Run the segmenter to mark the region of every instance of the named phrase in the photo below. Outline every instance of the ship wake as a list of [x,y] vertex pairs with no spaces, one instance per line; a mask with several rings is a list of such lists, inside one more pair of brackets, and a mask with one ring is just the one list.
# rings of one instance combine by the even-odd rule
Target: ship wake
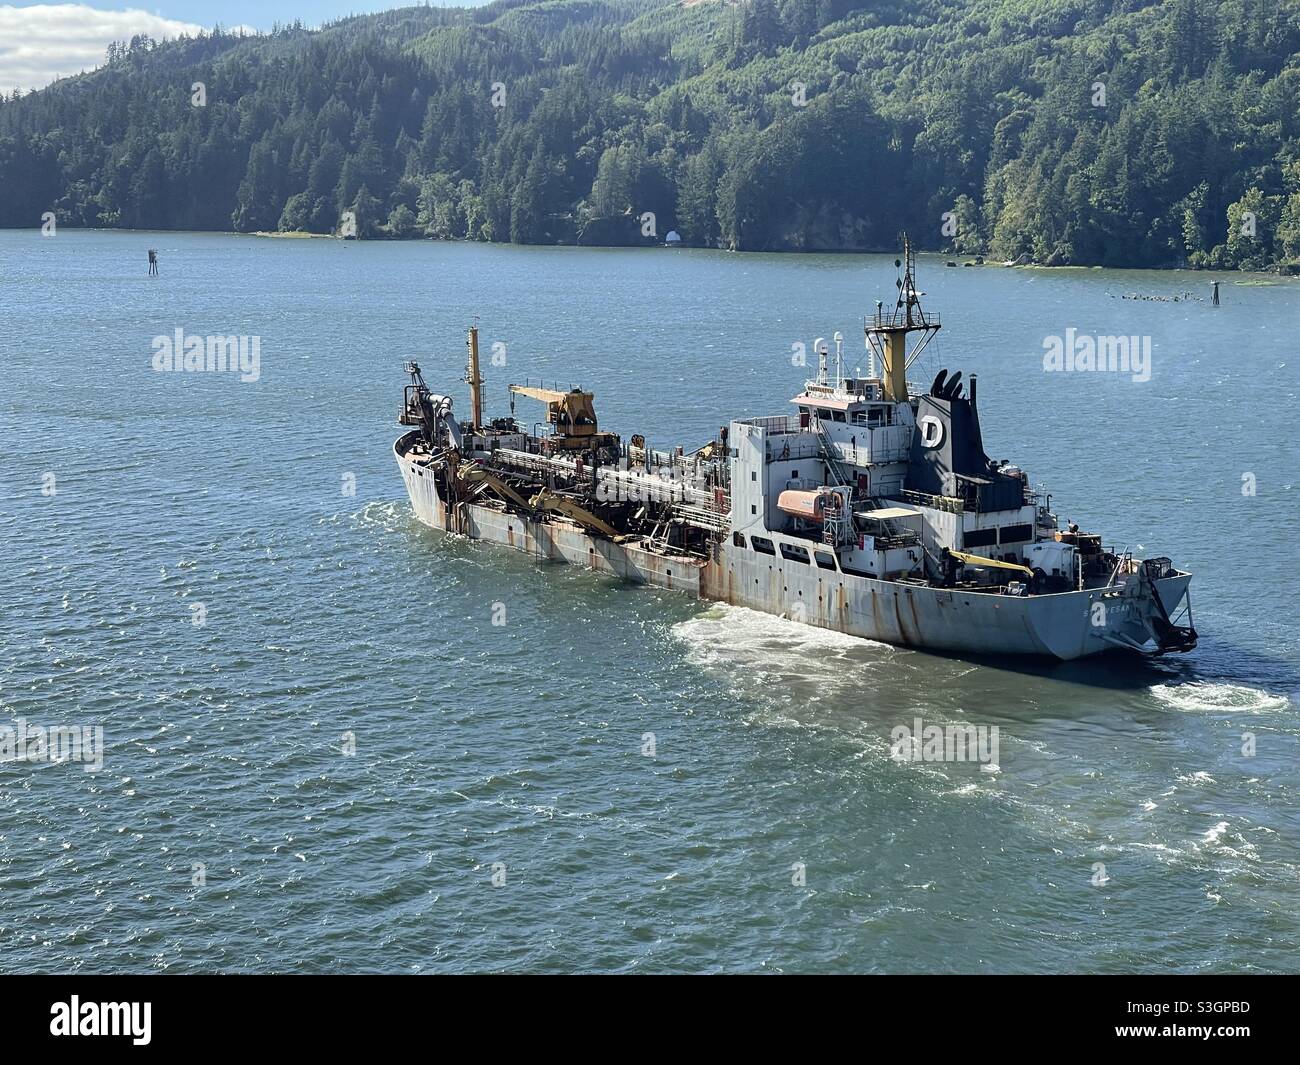
[[821,695],[860,686],[863,671],[886,662],[901,652],[890,645],[800,623],[743,607],[718,603],[671,627],[672,636],[684,646],[687,660],[693,665],[729,675],[740,689],[769,691],[776,684],[783,697],[798,695],[814,701]]
[[1161,684],[1150,687],[1151,694],[1164,705],[1183,712],[1216,713],[1232,712],[1245,713],[1274,712],[1284,710],[1290,705],[1290,699],[1285,695],[1274,694],[1260,689],[1234,684],[1195,681],[1178,684]]

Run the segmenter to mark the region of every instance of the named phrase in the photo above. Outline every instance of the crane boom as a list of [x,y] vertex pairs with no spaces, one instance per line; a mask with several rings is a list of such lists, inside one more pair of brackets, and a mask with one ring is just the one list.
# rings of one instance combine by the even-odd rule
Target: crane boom
[[978,556],[965,552],[951,550],[947,552],[953,557],[966,564],[978,567],[1005,569],[1020,572],[1030,577],[1033,577],[1033,570],[1025,566],[1000,560]]
[[555,427],[554,444],[566,450],[585,450],[617,443],[617,438],[610,434],[599,434],[594,406],[594,394],[577,388],[565,392],[541,387],[512,384],[508,388],[512,395],[522,395],[546,403],[547,422]]
[[560,403],[564,398],[566,393],[552,389],[514,384],[509,384],[509,393],[517,394],[548,403]]

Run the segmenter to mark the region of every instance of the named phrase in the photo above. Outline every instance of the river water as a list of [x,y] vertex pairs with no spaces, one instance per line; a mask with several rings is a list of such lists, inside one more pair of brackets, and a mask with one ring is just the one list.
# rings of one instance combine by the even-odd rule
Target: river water
[[[926,381],[941,365],[978,373],[986,448],[1051,487],[1054,510],[1107,540],[1191,568],[1198,650],[1160,663],[1100,659],[1063,665],[963,661],[841,637],[765,615],[642,589],[422,529],[412,518],[390,450],[408,357],[464,408],[464,329],[479,317],[491,415],[507,413],[506,383],[528,379],[591,388],[606,429],[695,447],[731,417],[783,413],[808,375],[795,346],[843,332],[847,369],[864,365],[861,316],[895,291],[892,256],[810,256],[332,241],[66,231],[0,232],[0,449],[0,726],[102,728],[102,769],[69,758],[0,763],[0,969],[7,971],[793,971],[946,972],[1295,971],[1300,968],[1300,637],[1295,556],[1300,282],[1227,274],[1216,309],[1205,273],[950,268],[922,256],[919,283],[945,327],[912,376]],[[905,762],[891,758],[891,729],[916,719],[999,727],[995,764]],[[1150,337],[1149,372],[1044,372],[1046,338],[1074,334]],[[176,333],[258,337],[255,373],[155,372],[155,339]],[[160,277],[147,277],[147,248],[159,250]]]

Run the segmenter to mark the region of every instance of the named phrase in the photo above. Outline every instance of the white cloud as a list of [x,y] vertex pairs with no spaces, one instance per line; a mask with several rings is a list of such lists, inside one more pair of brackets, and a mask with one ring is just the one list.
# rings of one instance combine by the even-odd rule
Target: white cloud
[[0,91],[8,94],[17,86],[26,91],[43,87],[59,77],[74,74],[102,65],[109,42],[129,40],[133,35],[144,34],[155,39],[172,38],[184,33],[195,37],[203,27],[133,9],[104,11],[82,4],[55,4],[24,7],[0,6]]

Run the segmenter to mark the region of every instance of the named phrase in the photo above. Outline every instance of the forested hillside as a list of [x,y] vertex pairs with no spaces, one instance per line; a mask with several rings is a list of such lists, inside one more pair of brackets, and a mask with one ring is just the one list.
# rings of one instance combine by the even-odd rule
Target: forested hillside
[[743,249],[890,249],[903,228],[924,248],[1056,264],[1262,266],[1300,263],[1300,5],[1294,0],[688,0],[502,0],[480,9],[411,8],[345,20],[314,32],[295,26],[252,38],[222,33],[162,44],[139,39],[112,50],[104,69],[0,102],[0,226],[29,228],[53,210],[60,225],[337,232],[350,211],[359,236],[610,244],[649,242],[675,228],[688,244]]

